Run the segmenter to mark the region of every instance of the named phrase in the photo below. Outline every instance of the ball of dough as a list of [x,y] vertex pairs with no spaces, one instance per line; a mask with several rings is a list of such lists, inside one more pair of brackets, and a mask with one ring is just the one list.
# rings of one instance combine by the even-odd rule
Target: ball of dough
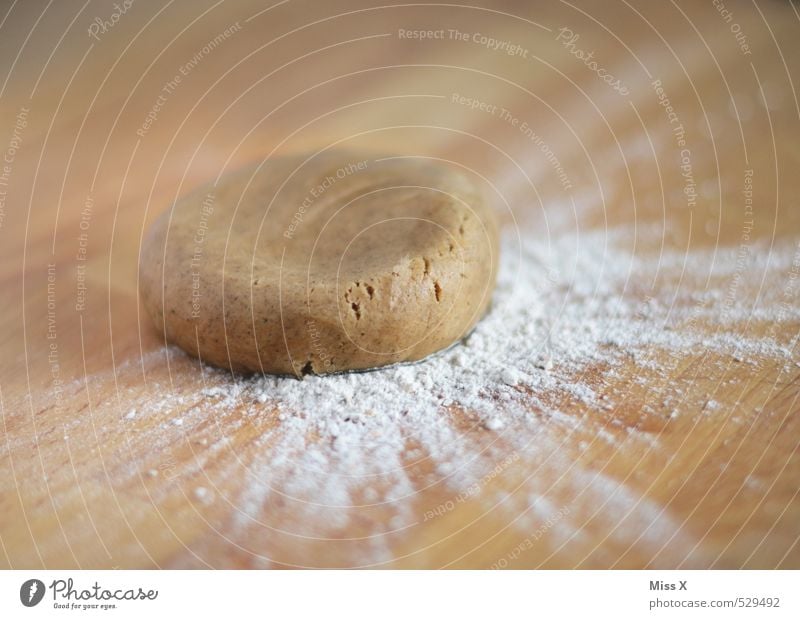
[[299,376],[370,368],[421,359],[452,344],[467,334],[488,307],[495,281],[498,243],[494,217],[469,175],[459,169],[430,158],[378,158],[346,152],[332,152],[308,156],[278,158],[232,173],[178,201],[151,226],[141,250],[140,291],[146,310],[167,339],[203,361],[230,369]]

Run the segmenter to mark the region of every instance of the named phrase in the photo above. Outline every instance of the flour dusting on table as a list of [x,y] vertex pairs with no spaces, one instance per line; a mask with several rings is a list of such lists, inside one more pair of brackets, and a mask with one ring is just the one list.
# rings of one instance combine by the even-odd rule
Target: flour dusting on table
[[[686,534],[668,514],[628,488],[577,462],[563,439],[571,437],[570,449],[586,450],[595,440],[617,446],[623,441],[640,441],[644,450],[657,450],[659,429],[680,415],[681,384],[669,385],[659,397],[663,408],[642,407],[642,429],[615,427],[612,413],[629,395],[609,388],[633,365],[640,371],[660,372],[657,351],[689,351],[752,364],[765,357],[794,366],[793,342],[778,342],[768,333],[759,335],[703,328],[716,323],[723,303],[727,319],[761,321],[767,324],[800,319],[798,304],[785,302],[797,294],[798,246],[787,244],[752,252],[747,268],[774,283],[751,295],[743,283],[730,301],[718,291],[731,279],[736,250],[701,251],[635,255],[625,248],[631,231],[619,229],[543,238],[525,226],[504,233],[497,291],[489,313],[462,343],[424,362],[370,372],[306,378],[240,377],[195,363],[202,388],[170,391],[156,403],[127,402],[125,423],[133,423],[149,415],[162,415],[164,428],[176,424],[193,446],[199,481],[193,496],[204,504],[223,500],[230,503],[234,528],[243,540],[278,527],[282,532],[300,536],[334,536],[365,511],[373,514],[358,562],[369,566],[391,558],[390,541],[422,521],[443,516],[465,498],[483,497],[489,509],[509,509],[518,514],[517,526],[530,527],[548,518],[553,539],[568,543],[582,538],[559,497],[569,496],[574,522],[585,522],[587,510],[604,506],[598,518],[625,520],[629,535],[638,528],[644,544]],[[245,456],[232,452],[225,435],[195,441],[195,433],[224,418],[226,428],[255,427],[254,445]],[[204,463],[225,459],[224,475],[242,478],[240,494],[218,497],[214,478],[203,475]],[[517,482],[497,483],[522,471],[558,471],[541,477],[566,479],[559,487],[542,487],[536,475],[525,474],[524,501],[505,493]],[[185,356],[171,347],[143,359],[144,366],[163,363],[165,351],[175,361]],[[423,498],[434,488],[453,499],[431,506]],[[588,408],[600,414],[591,417],[571,411]],[[699,282],[716,282],[705,296]],[[685,266],[707,265],[702,273]],[[714,413],[713,397],[705,412]]]

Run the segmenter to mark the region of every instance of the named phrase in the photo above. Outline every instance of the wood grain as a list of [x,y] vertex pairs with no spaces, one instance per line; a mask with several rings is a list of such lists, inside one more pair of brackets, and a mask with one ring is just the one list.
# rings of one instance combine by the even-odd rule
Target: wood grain
[[[260,3],[177,1],[157,7],[138,3],[96,39],[87,33],[95,19],[110,20],[114,3],[17,2],[2,10],[0,30],[0,145],[6,156],[5,194],[0,213],[0,414],[0,566],[8,568],[304,567],[697,567],[800,568],[800,354],[798,350],[800,282],[790,262],[782,278],[766,279],[763,260],[713,279],[702,262],[687,264],[681,281],[631,279],[631,293],[669,301],[676,289],[724,298],[735,280],[736,299],[767,303],[773,313],[726,316],[679,325],[677,331],[774,341],[790,353],[730,355],[709,351],[648,350],[648,364],[632,362],[611,374],[598,363],[583,375],[616,404],[608,410],[549,393],[578,429],[543,418],[535,449],[509,464],[480,495],[460,502],[441,516],[389,534],[383,532],[392,506],[362,504],[339,530],[325,529],[326,513],[299,519],[290,498],[256,502],[259,469],[270,463],[261,438],[277,417],[251,418],[243,406],[186,427],[166,426],[154,416],[121,423],[130,401],[158,403],[165,392],[184,395],[187,409],[205,406],[192,397],[209,379],[198,363],[174,353],[167,364],[164,343],[138,307],[137,257],[144,228],[178,196],[216,175],[259,157],[346,142],[352,148],[443,157],[471,166],[491,180],[521,218],[564,210],[575,200],[582,230],[628,229],[632,251],[651,257],[666,249],[707,256],[746,243],[755,258],[800,247],[800,110],[798,98],[800,16],[796,4],[785,2],[725,2],[730,20],[711,3],[676,2],[485,3],[467,7],[433,2],[391,6],[352,1],[318,3],[288,1],[266,11]],[[568,190],[544,154],[499,116],[452,102],[454,92],[505,109],[537,130],[569,176]],[[557,38],[562,27],[580,35],[574,47],[593,51],[599,67],[622,80],[630,93],[623,97]],[[675,125],[685,127],[699,197],[688,204]],[[443,485],[420,488],[410,506],[418,514],[454,498]],[[397,29],[460,30],[469,40],[404,40]],[[528,497],[534,490],[561,508],[555,520],[531,509]],[[490,49],[475,33],[522,46],[527,58]],[[746,170],[753,170],[752,226],[742,205]],[[680,119],[672,124],[653,84],[658,79]],[[147,120],[166,84],[182,76],[149,125]],[[422,480],[431,474],[424,461],[408,463],[412,477]],[[215,501],[202,501],[193,492],[198,485],[214,487]],[[205,53],[201,50],[227,29],[233,30]],[[389,552],[374,553],[375,537]]]

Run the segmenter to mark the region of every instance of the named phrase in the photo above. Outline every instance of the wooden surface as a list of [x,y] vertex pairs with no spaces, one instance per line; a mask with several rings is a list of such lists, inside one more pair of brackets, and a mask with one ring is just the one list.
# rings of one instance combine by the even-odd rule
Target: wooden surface
[[[726,2],[729,19],[709,2],[480,3],[468,8],[436,3],[389,7],[347,0],[315,3],[288,1],[260,14],[255,2],[135,2],[114,26],[92,39],[87,30],[96,18],[111,19],[113,3],[18,2],[2,7],[0,34],[0,149],[11,154],[0,218],[0,566],[18,568],[362,566],[427,567],[507,567],[800,567],[800,369],[797,343],[800,288],[790,255],[800,236],[800,109],[796,92],[800,69],[798,6],[787,2]],[[496,184],[517,214],[578,203],[585,231],[629,227],[638,252],[693,252],[683,280],[657,282],[647,293],[658,299],[718,292],[720,318],[678,325],[678,330],[775,341],[785,353],[751,351],[742,356],[695,350],[672,353],[653,347],[646,367],[636,362],[611,374],[598,365],[585,371],[614,404],[609,410],[562,398],[563,414],[582,423],[571,434],[553,420],[542,420],[538,453],[551,448],[559,459],[516,459],[490,485],[511,498],[504,509],[486,503],[490,488],[438,517],[380,537],[388,553],[371,555],[369,543],[387,517],[383,507],[355,507],[346,527],[316,535],[326,515],[298,519],[279,500],[243,505],[271,455],[257,439],[274,420],[252,424],[237,407],[192,428],[166,427],[153,416],[120,424],[131,403],[160,403],[165,392],[185,394],[189,408],[204,379],[196,362],[179,356],[166,366],[158,333],[138,310],[136,277],[139,244],[144,227],[177,196],[229,168],[268,154],[322,147],[341,140],[357,148],[445,157],[472,166]],[[570,177],[566,190],[550,163],[508,122],[450,101],[454,92],[507,108],[538,130]],[[511,56],[474,42],[400,39],[398,28],[474,32],[522,45],[529,57]],[[688,205],[673,127],[653,85],[659,79],[686,130],[699,195]],[[744,232],[752,252],[745,267],[710,279],[702,256],[741,245]],[[620,78],[630,94],[614,90],[556,39],[562,26],[580,35],[575,47],[594,51],[599,67]],[[206,44],[233,25],[233,29],[184,76],[147,129],[144,124],[162,89]],[[547,518],[520,507],[534,484],[555,504],[571,509],[530,542]],[[734,281],[737,303],[760,300],[771,311],[726,317],[721,306]],[[408,499],[419,514],[454,497],[436,484]],[[773,250],[790,259],[782,276],[765,278],[763,264]],[[753,169],[753,225],[742,206],[745,170]],[[680,389],[679,418],[668,424],[661,412],[674,389]],[[192,491],[200,483],[215,487],[214,501],[203,500]],[[592,440],[602,430],[627,439],[611,443]],[[532,182],[510,167],[511,159],[527,172]],[[615,510],[602,508],[611,493]],[[85,305],[78,283],[85,276]]]

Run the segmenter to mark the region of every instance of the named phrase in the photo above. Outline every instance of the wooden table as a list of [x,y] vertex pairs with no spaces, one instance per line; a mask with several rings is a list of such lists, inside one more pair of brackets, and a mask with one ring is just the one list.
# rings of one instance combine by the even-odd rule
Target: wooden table
[[[134,3],[120,16],[110,2],[48,4],[43,1],[14,2],[0,16],[0,146],[6,159],[2,178],[0,336],[0,566],[18,568],[353,566],[432,567],[800,567],[800,353],[797,347],[800,298],[800,110],[798,100],[800,13],[789,2],[680,2],[412,4],[388,7],[354,0],[320,3],[278,2],[272,8],[238,0]],[[262,156],[325,146],[339,140],[366,150],[441,156],[472,166],[494,182],[520,216],[536,205],[555,210],[574,199],[585,230],[628,229],[638,252],[680,251],[693,256],[682,281],[634,282],[637,293],[661,301],[695,293],[720,300],[720,317],[678,324],[676,336],[692,333],[776,343],[745,355],[651,349],[646,368],[635,361],[611,374],[598,367],[585,368],[614,405],[610,409],[564,399],[563,414],[584,421],[566,440],[560,424],[541,421],[542,444],[557,445],[561,459],[575,464],[566,477],[556,464],[535,469],[526,457],[514,461],[482,491],[436,517],[383,538],[388,553],[370,554],[369,540],[387,516],[384,510],[357,506],[344,529],[325,530],[325,515],[299,523],[279,500],[256,505],[248,525],[241,524],[242,505],[271,456],[257,445],[265,426],[244,422],[244,411],[232,407],[225,415],[186,429],[144,415],[122,424],[132,401],[156,406],[166,393],[186,395],[186,407],[204,383],[197,362],[176,355],[167,369],[162,342],[137,303],[137,262],[142,230],[178,196],[223,170]],[[568,188],[545,153],[499,115],[453,101],[454,93],[511,111],[539,132],[569,178]],[[517,521],[534,480],[554,506],[570,505],[554,522],[528,509],[524,527]],[[745,245],[742,266],[710,279],[704,258]],[[440,485],[412,497],[419,514],[454,497]],[[724,315],[724,298],[732,289],[738,304],[759,300],[766,312]],[[667,424],[669,390],[681,388],[677,419]],[[493,508],[485,498],[499,491],[509,495],[508,508]],[[505,152],[529,173],[531,186],[499,154]],[[600,430],[629,438],[615,443],[592,440]],[[774,253],[784,270],[776,277],[767,259]],[[410,38],[399,31],[431,31],[426,39]],[[213,501],[196,491],[212,483]],[[612,494],[614,509],[597,509]]]

